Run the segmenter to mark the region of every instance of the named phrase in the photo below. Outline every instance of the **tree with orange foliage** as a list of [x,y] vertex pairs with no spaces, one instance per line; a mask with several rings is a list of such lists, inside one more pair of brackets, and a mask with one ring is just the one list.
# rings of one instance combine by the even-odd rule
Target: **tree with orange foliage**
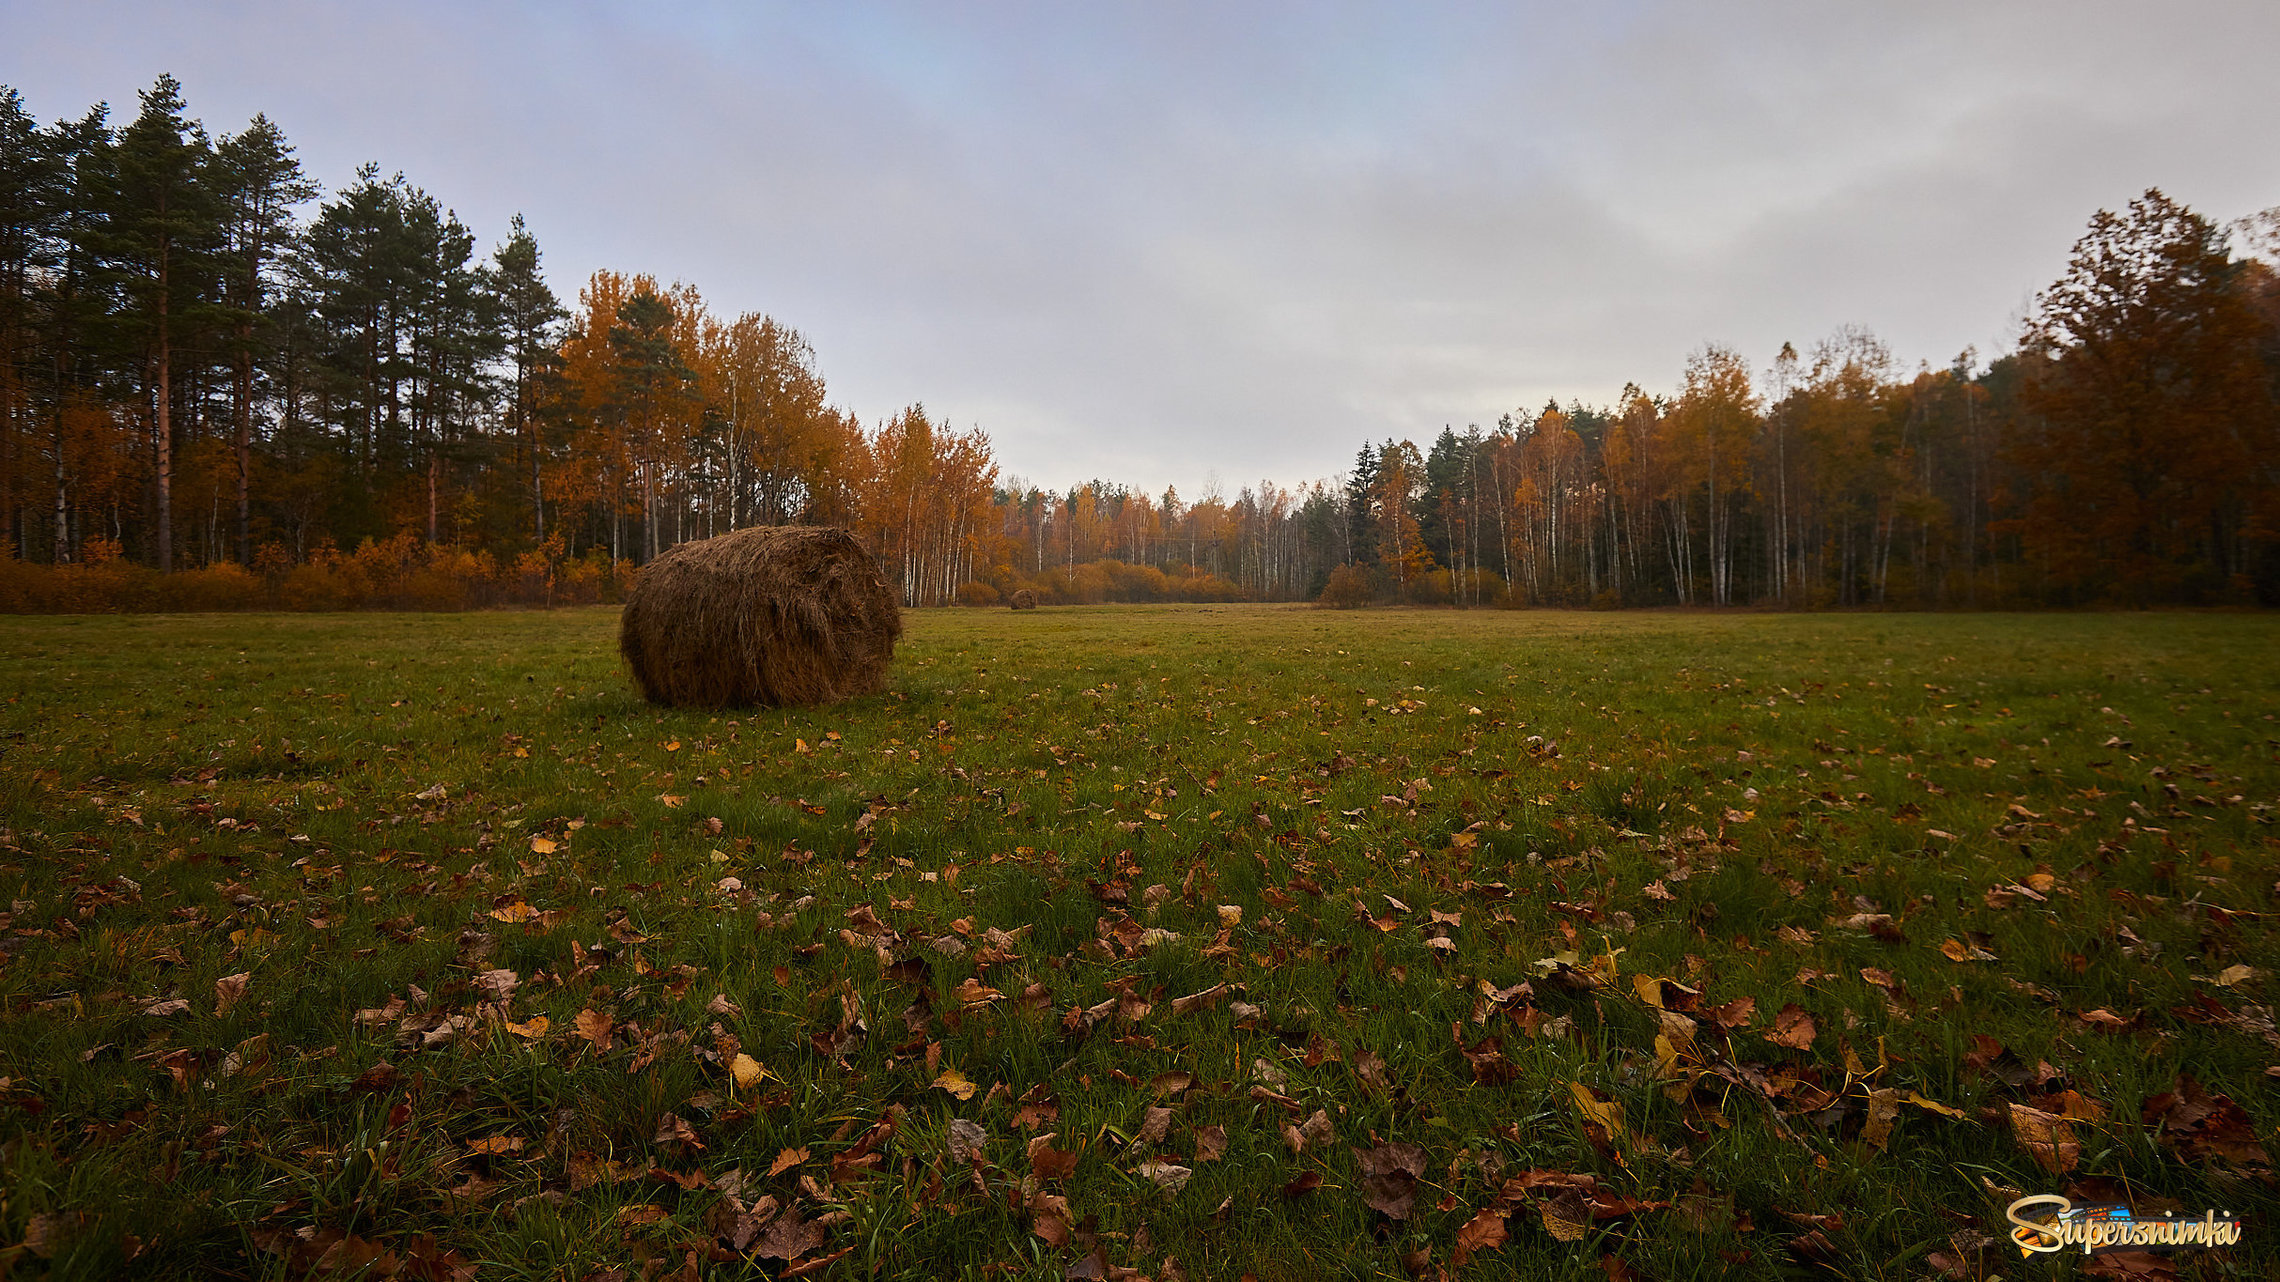
[[2207,599],[2245,590],[2253,552],[2274,535],[2251,520],[2277,483],[2272,388],[2257,358],[2258,322],[2221,228],[2151,188],[2119,215],[2101,209],[2075,247],[2066,274],[2042,294],[2024,346],[2030,369],[2025,400],[2033,415],[2014,450],[2030,488],[2020,528],[2031,555],[2052,583],[2077,599],[2109,594],[2130,602]]

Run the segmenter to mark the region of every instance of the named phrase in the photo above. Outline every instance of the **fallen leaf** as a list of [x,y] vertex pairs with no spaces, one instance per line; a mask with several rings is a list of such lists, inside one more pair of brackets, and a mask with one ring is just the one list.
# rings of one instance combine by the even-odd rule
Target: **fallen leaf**
[[220,978],[215,981],[216,999],[216,1016],[225,1015],[243,998],[250,984],[250,971]]
[[768,1168],[766,1177],[771,1179],[807,1161],[811,1152],[805,1147],[782,1149]]
[[1502,1206],[1492,1205],[1480,1210],[1458,1230],[1451,1263],[1460,1268],[1474,1252],[1501,1247],[1508,1241],[1505,1210]]
[[1991,962],[1999,960],[1996,955],[1986,950],[1952,937],[1942,942],[1940,951],[1950,960],[1958,963],[1981,962]]
[[1426,1173],[1426,1153],[1419,1145],[1404,1143],[1386,1143],[1371,1149],[1353,1151],[1362,1178],[1361,1191],[1366,1205],[1391,1219],[1406,1220],[1414,1214],[1418,1183]]
[[767,1069],[745,1052],[737,1052],[731,1063],[731,1074],[738,1087],[748,1089],[756,1086],[770,1076]]
[[1882,1152],[1887,1147],[1892,1129],[1899,1113],[1900,1092],[1893,1088],[1882,1088],[1868,1094],[1866,1114],[1861,1139],[1871,1148]]
[[1775,1018],[1773,1029],[1764,1035],[1769,1042],[1799,1051],[1810,1049],[1817,1036],[1817,1028],[1811,1016],[1794,1003],[1785,1005]]
[[2065,1117],[2013,1102],[2009,1107],[2009,1117],[2014,1138],[2045,1170],[2053,1174],[2061,1174],[2073,1170],[2080,1161],[2081,1147]]
[[1173,1108],[1151,1107],[1145,1111],[1143,1124],[1133,1136],[1131,1143],[1136,1146],[1160,1144],[1167,1137],[1174,1114]]
[[1035,1176],[1040,1180],[1065,1178],[1074,1171],[1077,1160],[1076,1152],[1053,1149],[1051,1142],[1058,1133],[1048,1132],[1031,1138],[1026,1147],[1026,1155]]
[[577,1033],[588,1041],[596,1054],[606,1054],[612,1047],[612,1021],[609,1016],[591,1009],[583,1009],[574,1019],[573,1024]]
[[474,984],[487,1000],[502,1005],[509,1001],[521,981],[519,975],[511,969],[493,969],[481,972],[474,976]]
[[961,1101],[969,1100],[977,1090],[976,1084],[967,1078],[955,1068],[945,1068],[935,1079],[932,1084],[933,1088],[942,1090]]
[[1591,1201],[1581,1190],[1573,1187],[1560,1188],[1553,1196],[1541,1198],[1536,1205],[1542,1225],[1550,1236],[1561,1242],[1573,1242],[1581,1240],[1589,1234],[1593,1217]]
[[1224,1126],[1213,1125],[1194,1128],[1195,1151],[1194,1162],[1199,1164],[1224,1158],[1227,1146],[1227,1134]]
[[1157,1160],[1143,1160],[1135,1168],[1140,1175],[1150,1180],[1166,1193],[1176,1193],[1187,1183],[1193,1173],[1190,1167]]
[[1072,1240],[1073,1232],[1067,1200],[1060,1195],[1040,1192],[1031,1195],[1029,1205],[1031,1216],[1031,1232],[1054,1248],[1066,1248]]
[[1592,1089],[1578,1082],[1571,1082],[1571,1096],[1586,1120],[1603,1128],[1611,1139],[1620,1142],[1625,1136],[1623,1107],[1619,1102],[1600,1099]]
[[979,1124],[961,1117],[952,1121],[948,1133],[948,1147],[952,1161],[960,1165],[965,1165],[978,1161],[987,1141],[987,1133]]

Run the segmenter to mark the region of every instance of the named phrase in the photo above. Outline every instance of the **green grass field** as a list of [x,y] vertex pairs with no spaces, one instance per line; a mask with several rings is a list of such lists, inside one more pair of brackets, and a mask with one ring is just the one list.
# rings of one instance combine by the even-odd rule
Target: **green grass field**
[[2008,1201],[2036,1191],[2251,1217],[2234,1249],[2088,1261],[2138,1277],[2280,1273],[2272,1168],[2280,1084],[2273,1020],[2280,618],[2212,615],[1804,616],[1119,608],[913,613],[885,695],[801,712],[660,713],[635,699],[614,655],[616,612],[0,619],[0,1162],[0,1262],[22,1277],[1051,1278],[2061,1276],[2086,1264],[2001,1245]]

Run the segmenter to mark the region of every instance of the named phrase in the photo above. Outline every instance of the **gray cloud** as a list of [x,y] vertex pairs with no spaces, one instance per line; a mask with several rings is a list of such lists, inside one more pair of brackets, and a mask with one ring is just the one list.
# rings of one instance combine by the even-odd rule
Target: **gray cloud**
[[131,95],[170,69],[215,131],[266,110],[331,184],[368,158],[432,190],[494,240],[515,210],[528,215],[564,294],[600,266],[693,281],[720,311],[767,310],[809,334],[836,399],[873,421],[912,401],[992,433],[1006,468],[1055,484],[1097,475],[1193,491],[1204,476],[1295,480],[1338,471],[1364,438],[1426,434],[1556,398],[1610,399],[1625,381],[1671,388],[1690,349],[1721,340],[1757,361],[1851,321],[1877,328],[1907,362],[2000,349],[2031,293],[2054,277],[2089,214],[2156,184],[2217,218],[2280,203],[2280,177],[2269,164],[2280,84],[2263,65],[2280,42],[2280,11],[2267,4],[1188,5],[804,6],[305,5],[17,6],[0,70],[46,119]]

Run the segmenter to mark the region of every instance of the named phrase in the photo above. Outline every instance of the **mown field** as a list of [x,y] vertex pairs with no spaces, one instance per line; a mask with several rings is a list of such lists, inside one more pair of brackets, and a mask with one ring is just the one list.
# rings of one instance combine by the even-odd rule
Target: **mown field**
[[[2272,1276],[2280,1271],[2275,803],[2280,801],[2280,619],[2261,616],[1765,616],[1118,608],[911,614],[888,693],[818,711],[660,714],[635,700],[614,656],[616,612],[0,619],[0,1263],[18,1277],[991,1278]],[[2036,1191],[2251,1218],[2230,1252],[2029,1259],[2000,1242],[2008,1202]]]

